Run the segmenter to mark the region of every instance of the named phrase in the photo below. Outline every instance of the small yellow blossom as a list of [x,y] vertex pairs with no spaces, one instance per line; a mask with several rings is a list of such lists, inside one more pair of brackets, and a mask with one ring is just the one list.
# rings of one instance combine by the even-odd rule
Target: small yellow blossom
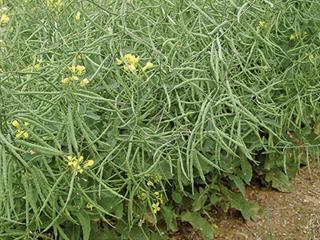
[[155,214],[161,210],[160,206],[160,202],[157,202],[152,204],[153,211]]
[[145,63],[147,64],[142,68],[142,71],[146,71],[153,68],[154,66],[154,64],[150,62]]
[[268,22],[264,21],[259,21],[259,25],[261,29],[266,29],[268,26]]
[[146,200],[147,196],[147,193],[143,192],[140,194],[140,198],[142,201]]
[[16,138],[19,139],[25,139],[29,138],[29,133],[21,129],[20,129],[18,130],[17,130],[16,134]]
[[8,15],[4,14],[3,14],[0,19],[0,27],[1,25],[4,26],[7,24],[8,24],[9,20],[10,22],[10,17]]
[[40,63],[38,63],[34,65],[33,68],[35,71],[39,71],[41,67]]
[[92,160],[88,160],[84,161],[84,157],[82,156],[78,157],[80,158],[69,156],[67,157],[68,165],[71,169],[72,170],[76,172],[76,174],[80,173],[81,174],[83,173],[84,169],[91,167],[94,163],[94,161]]
[[139,61],[139,57],[136,56],[132,54],[125,54],[124,58],[126,62],[130,65],[132,65],[136,68],[138,65]]
[[85,74],[86,73],[86,69],[85,66],[79,65],[74,66],[74,65],[68,68],[70,72],[79,76],[81,76]]
[[76,172],[76,174],[81,173],[79,174],[83,173],[83,168],[80,166],[81,162],[81,157],[78,159],[75,157],[68,156],[67,158],[68,160],[68,165],[72,170]]
[[292,41],[296,40],[297,36],[297,34],[295,32],[290,35],[290,40]]
[[90,81],[86,78],[82,80],[81,80],[79,84],[81,88],[82,87],[85,87],[89,82]]
[[159,197],[160,193],[158,192],[154,192],[154,194],[153,192],[154,196]]
[[118,58],[116,58],[116,64],[119,65],[123,64],[123,61]]
[[130,65],[124,66],[124,70],[127,71],[135,71],[136,69],[136,67],[132,64],[128,64]]
[[63,2],[62,4],[62,0],[47,0],[47,6],[51,8],[55,8],[59,10],[62,6]]
[[81,17],[81,12],[79,11],[78,10],[75,16],[75,20],[77,21],[80,21]]
[[79,77],[75,76],[72,76],[65,78],[62,80],[61,81],[62,84],[65,85],[69,84],[71,81],[78,81],[79,79]]
[[67,78],[63,78],[65,79],[61,80],[61,83],[64,85],[68,84],[70,80],[69,81],[69,77]]
[[11,124],[13,124],[11,125],[18,129],[20,128],[20,125],[18,121],[17,120],[13,120]]
[[88,168],[92,166],[93,166],[95,161],[93,160],[86,160],[83,165],[83,168]]
[[152,187],[154,187],[154,183],[152,181],[148,180],[147,182],[147,186]]
[[69,77],[69,80],[72,81],[78,81],[79,79],[80,78],[76,76],[73,76]]
[[86,208],[92,210],[94,206],[92,203],[87,203]]

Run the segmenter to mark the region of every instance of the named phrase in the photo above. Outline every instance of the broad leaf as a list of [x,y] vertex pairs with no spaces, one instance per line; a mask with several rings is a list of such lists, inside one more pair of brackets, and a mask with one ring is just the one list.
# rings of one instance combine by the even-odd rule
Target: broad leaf
[[280,170],[274,170],[267,173],[265,179],[267,182],[271,182],[271,186],[276,189],[282,192],[292,192],[293,190],[293,186],[290,184],[288,176],[283,172]]
[[212,225],[208,223],[208,221],[199,214],[201,213],[196,212],[192,212],[186,211],[188,212],[183,212],[181,215],[181,220],[187,222],[191,224],[193,228],[200,231],[202,236],[204,240],[212,240],[214,237],[214,229]]
[[255,220],[259,218],[260,216],[260,208],[257,203],[250,202],[244,198],[242,194],[240,193],[233,192],[228,189],[225,187],[221,186],[221,190],[223,194],[227,199],[229,202],[231,207],[236,209],[240,211],[243,217],[247,220],[251,219]]
[[161,212],[166,223],[168,230],[172,231],[176,231],[177,229],[176,215],[174,211],[170,207],[163,205],[161,208]]
[[75,213],[80,223],[82,229],[83,235],[83,240],[89,240],[90,238],[91,227],[90,218],[88,214],[84,211],[80,211],[76,213]]

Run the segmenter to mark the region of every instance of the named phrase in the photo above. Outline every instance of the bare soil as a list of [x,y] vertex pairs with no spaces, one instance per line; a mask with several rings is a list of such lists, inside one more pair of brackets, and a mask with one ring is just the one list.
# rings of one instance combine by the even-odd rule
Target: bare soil
[[[248,199],[258,202],[263,211],[261,219],[257,221],[245,221],[238,212],[231,211],[228,215],[213,211],[212,218],[216,219],[217,229],[215,240],[320,240],[320,173],[318,164],[315,160],[309,168],[303,167],[292,181],[295,190],[290,193],[283,193],[276,190],[259,186],[252,186],[247,188],[246,195]],[[189,224],[180,223],[179,232],[172,234],[170,240],[200,240],[202,239],[198,233],[193,230]]]
[[313,163],[309,170],[307,167],[302,168],[293,181],[295,189],[293,193],[283,193],[270,189],[255,187],[251,187],[247,189],[247,198],[259,203],[263,210],[263,215],[261,219],[255,222],[249,221],[245,221],[238,217],[227,217],[219,223],[218,233],[215,239],[218,240],[277,240],[313,240],[320,239],[320,177],[318,163]]

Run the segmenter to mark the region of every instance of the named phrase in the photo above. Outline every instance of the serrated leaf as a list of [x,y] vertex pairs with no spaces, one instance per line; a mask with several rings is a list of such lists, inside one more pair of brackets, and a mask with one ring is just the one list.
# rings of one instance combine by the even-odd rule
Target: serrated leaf
[[125,238],[128,237],[128,239],[133,240],[138,240],[136,239],[143,240],[147,240],[150,238],[146,235],[148,234],[149,236],[149,233],[147,229],[145,229],[145,230],[137,226],[136,226],[132,228],[128,234],[128,236],[127,237],[125,232],[122,236],[123,237]]
[[161,208],[161,212],[166,223],[168,230],[175,231],[177,231],[177,227],[176,216],[175,212],[170,207],[163,205]]
[[252,178],[252,167],[248,159],[244,156],[242,156],[240,160],[241,168],[243,175],[243,180],[248,184],[249,184]]
[[80,211],[76,213],[75,214],[79,221],[82,229],[83,235],[83,240],[89,240],[90,238],[91,227],[90,218],[88,214],[84,211]]
[[223,195],[226,197],[229,202],[231,207],[240,211],[243,217],[247,220],[251,219],[255,220],[259,218],[260,216],[260,208],[257,203],[251,202],[244,198],[244,196],[240,193],[233,192],[223,186],[221,186],[221,190]]
[[234,182],[234,183],[238,189],[239,189],[243,196],[245,195],[245,185],[241,178],[238,176],[231,175],[231,176],[228,177]]
[[181,220],[187,222],[191,224],[194,229],[199,230],[204,240],[212,240],[214,237],[214,229],[212,225],[208,223],[208,221],[199,214],[201,213],[196,212],[192,212],[186,211],[188,212],[183,212],[181,215]]
[[172,199],[173,199],[175,203],[180,204],[182,201],[182,197],[181,193],[175,191],[173,192],[172,193]]
[[271,186],[276,189],[282,192],[292,192],[293,190],[292,184],[291,186],[288,176],[285,173],[280,170],[274,170],[269,172],[268,172],[265,177],[265,179],[267,182],[271,182]]
[[208,198],[207,193],[207,191],[206,190],[202,190],[202,191],[194,193],[193,198],[192,209],[193,211],[197,211],[201,210],[204,206]]

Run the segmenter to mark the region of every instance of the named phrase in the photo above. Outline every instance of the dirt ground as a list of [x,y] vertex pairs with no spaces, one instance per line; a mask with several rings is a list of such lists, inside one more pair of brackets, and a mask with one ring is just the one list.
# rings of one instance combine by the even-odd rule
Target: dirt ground
[[[215,240],[320,240],[320,167],[316,161],[310,165],[310,172],[307,167],[302,167],[292,183],[296,189],[291,193],[282,193],[275,190],[266,188],[259,186],[254,186],[247,188],[246,193],[248,199],[258,202],[263,211],[261,219],[255,222],[251,221],[244,221],[238,212],[232,212],[228,215],[218,214],[216,212],[212,213],[212,217],[216,219],[218,232],[216,233]],[[191,228],[190,225],[181,223],[179,232],[173,234],[170,240],[201,240],[200,235]]]
[[252,187],[247,189],[247,198],[257,201],[264,211],[262,218],[258,222],[245,221],[238,217],[227,217],[219,223],[218,233],[215,239],[218,240],[288,240],[320,240],[320,175],[317,163],[313,163],[309,172],[307,167],[302,168],[293,181],[295,191],[291,193],[282,193],[277,191],[259,187]]

